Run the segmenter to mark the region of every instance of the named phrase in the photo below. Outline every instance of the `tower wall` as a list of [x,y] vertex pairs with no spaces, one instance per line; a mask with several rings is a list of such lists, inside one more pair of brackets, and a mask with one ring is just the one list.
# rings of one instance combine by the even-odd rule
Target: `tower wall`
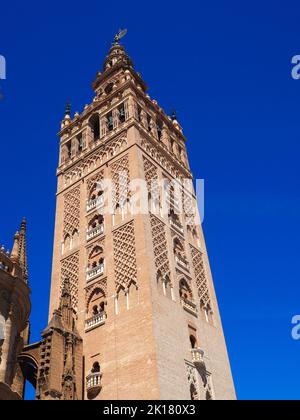
[[[223,333],[201,226],[191,219],[190,209],[195,201],[194,191],[181,186],[179,194],[185,204],[182,212],[176,215],[177,199],[172,191],[167,194],[168,212],[163,211],[165,198],[163,189],[157,185],[152,191],[152,181],[158,184],[166,179],[180,185],[185,178],[192,180],[182,130],[174,115],[171,120],[146,93],[146,86],[121,45],[115,43],[106,59],[104,74],[99,73],[93,85],[95,96],[94,101],[72,119],[68,108],[60,134],[60,149],[56,217],[50,309],[49,316],[58,307],[64,278],[70,281],[71,303],[76,319],[76,327],[82,339],[84,373],[83,394],[84,399],[233,399],[235,395]],[[154,204],[151,212],[134,214],[133,209],[133,190],[130,195],[125,194],[130,181],[142,179],[146,186],[146,200]],[[102,184],[108,179],[116,183],[116,189],[106,196]],[[113,212],[102,212],[109,200],[113,205]]]

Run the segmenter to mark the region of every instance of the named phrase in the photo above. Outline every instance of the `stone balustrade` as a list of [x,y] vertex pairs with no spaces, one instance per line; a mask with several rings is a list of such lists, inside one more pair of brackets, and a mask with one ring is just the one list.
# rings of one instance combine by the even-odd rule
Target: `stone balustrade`
[[89,391],[96,388],[101,388],[101,379],[102,375],[99,371],[99,373],[92,373],[87,376],[86,381],[87,391]]
[[182,297],[181,302],[181,303],[184,309],[190,313],[194,315],[197,315],[197,305],[192,301],[188,299],[183,299]]
[[87,241],[88,241],[94,238],[99,235],[103,234],[104,232],[104,225],[102,224],[100,225],[99,225],[94,228],[88,230],[87,233]]
[[192,360],[194,364],[197,368],[200,368],[205,366],[204,357],[204,351],[200,348],[195,348],[191,349]]
[[106,319],[107,317],[105,312],[100,312],[102,313],[97,314],[90,318],[86,320],[85,325],[85,330],[88,331],[105,324]]
[[88,212],[95,209],[95,208],[102,207],[104,204],[104,196],[102,195],[96,198],[97,199],[89,200],[87,203],[87,210]]
[[87,281],[90,281],[97,277],[101,275],[103,275],[104,271],[104,264],[99,264],[99,265],[87,271],[87,275],[86,277]]
[[185,270],[189,271],[189,264],[186,260],[181,257],[177,255],[175,257],[176,262],[180,267],[185,269]]

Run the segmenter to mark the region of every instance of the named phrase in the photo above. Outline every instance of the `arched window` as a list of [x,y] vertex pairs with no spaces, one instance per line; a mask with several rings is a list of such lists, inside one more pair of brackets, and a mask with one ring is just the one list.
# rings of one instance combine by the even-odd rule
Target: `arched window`
[[95,362],[93,365],[91,372],[94,373],[100,373],[100,366],[99,362]]
[[98,226],[103,224],[104,220],[104,219],[103,215],[99,215],[97,214],[91,219],[88,225],[88,230],[90,230],[94,229]]
[[197,340],[195,336],[191,334],[189,338],[190,338],[191,348],[193,349],[197,348]]
[[69,251],[71,248],[71,239],[70,235],[67,234],[64,239],[63,247],[63,251],[64,253]]
[[89,193],[89,201],[96,200],[96,199],[102,197],[104,193],[101,187],[101,183],[97,182],[95,182],[92,187]]
[[173,242],[174,250],[174,254],[179,257],[184,257],[184,248],[182,242],[177,238],[175,238]]
[[157,283],[158,291],[165,296],[171,298],[173,301],[174,299],[172,285],[170,278],[167,274],[163,276],[160,270],[158,270],[156,278],[157,278]]
[[101,246],[96,245],[92,250],[90,254],[89,255],[89,265],[94,267],[98,265],[101,262],[99,261],[103,261],[103,256],[102,258],[103,250]]
[[71,157],[71,142],[69,142],[65,144],[61,147],[61,164],[63,164],[67,162]]
[[203,299],[201,299],[200,302],[200,310],[201,312],[204,316],[206,321],[209,323],[213,324],[214,321],[213,316],[213,312],[209,303],[208,303],[205,305],[203,301]]
[[128,292],[122,287],[120,287],[117,293],[116,302],[116,314],[120,314],[124,312],[128,309],[128,295],[127,297]]
[[105,88],[104,90],[106,94],[107,95],[111,93],[113,89],[113,83],[109,83]]
[[138,290],[138,288],[135,282],[132,281],[129,286],[128,288],[128,292],[127,297],[128,297],[127,301],[128,305],[128,309],[130,309],[138,305],[139,301]]
[[98,140],[100,135],[100,128],[99,115],[97,114],[93,114],[89,121],[89,124],[91,128],[92,136],[94,141]]
[[78,246],[79,244],[79,235],[78,230],[75,229],[72,235],[72,248],[74,248]]
[[87,307],[87,317],[90,318],[98,315],[105,312],[106,301],[106,297],[104,292],[103,291],[103,290],[98,287],[92,292],[88,300]]
[[191,289],[188,283],[185,279],[181,279],[179,283],[179,292],[180,298],[186,301],[193,301],[193,297]]

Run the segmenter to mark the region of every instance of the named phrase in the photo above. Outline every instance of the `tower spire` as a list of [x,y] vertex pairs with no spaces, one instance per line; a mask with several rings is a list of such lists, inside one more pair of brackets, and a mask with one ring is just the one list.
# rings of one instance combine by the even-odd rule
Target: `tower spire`
[[24,217],[21,224],[18,243],[19,241],[18,248],[18,257],[20,265],[22,271],[23,279],[27,284],[28,282],[28,274],[27,255],[26,234],[26,220]]
[[105,60],[104,65],[104,71],[106,71],[118,64],[122,66],[133,68],[133,63],[132,61],[125,50],[125,48],[120,44],[120,40],[127,34],[127,29],[120,29],[118,33],[115,35],[113,43],[108,55]]

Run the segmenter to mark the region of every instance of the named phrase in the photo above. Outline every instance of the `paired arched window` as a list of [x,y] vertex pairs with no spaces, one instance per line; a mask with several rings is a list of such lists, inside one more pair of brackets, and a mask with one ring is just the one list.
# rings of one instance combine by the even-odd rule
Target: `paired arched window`
[[177,238],[175,238],[173,242],[173,247],[175,256],[182,257],[180,258],[185,258],[184,247],[181,241]]
[[160,293],[167,297],[168,297],[173,300],[174,299],[172,285],[170,277],[167,274],[163,276],[160,270],[157,273],[157,286]]
[[88,301],[88,305],[87,309],[88,317],[89,318],[105,313],[106,302],[106,298],[105,294],[101,288],[96,288],[92,293]]
[[88,269],[96,268],[97,267],[104,264],[103,249],[103,248],[97,245],[92,249],[92,250],[89,255],[88,262]]
[[97,214],[91,219],[88,225],[88,230],[90,230],[94,229],[98,226],[103,224],[104,223],[104,219],[103,215],[99,215]]
[[89,201],[95,200],[103,196],[103,190],[101,188],[100,183],[96,183],[98,182],[94,183],[90,191],[89,197]]
[[68,234],[64,237],[64,240],[62,244],[62,254],[63,254],[75,248],[79,245],[79,233],[77,229],[74,229],[72,235]]

